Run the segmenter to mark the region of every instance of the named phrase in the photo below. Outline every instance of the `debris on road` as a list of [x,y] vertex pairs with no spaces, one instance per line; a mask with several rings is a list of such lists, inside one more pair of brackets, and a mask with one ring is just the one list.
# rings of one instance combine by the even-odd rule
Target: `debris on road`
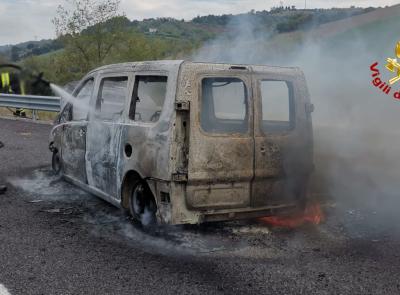
[[235,234],[270,234],[270,230],[266,227],[265,226],[261,227],[257,226],[245,226],[243,227],[237,227],[239,228],[233,227],[232,229],[232,233]]
[[42,212],[51,213],[58,213],[66,215],[73,214],[78,212],[75,212],[80,210],[77,210],[73,207],[68,207],[66,208],[57,208],[41,210]]
[[61,211],[61,209],[57,209],[59,208],[55,209],[42,210],[42,212],[53,213],[60,213]]
[[33,134],[30,132],[21,132],[20,135],[23,136],[30,136]]

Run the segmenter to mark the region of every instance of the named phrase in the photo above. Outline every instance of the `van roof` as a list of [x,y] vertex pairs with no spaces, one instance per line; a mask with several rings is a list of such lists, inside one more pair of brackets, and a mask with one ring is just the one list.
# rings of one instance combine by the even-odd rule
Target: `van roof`
[[130,62],[120,63],[107,65],[97,68],[89,72],[89,74],[99,71],[103,71],[107,70],[128,68],[130,69],[139,66],[145,66],[147,65],[152,67],[157,66],[163,66],[176,67],[181,65],[184,61],[185,60],[158,60],[156,61],[150,61]]
[[105,71],[119,69],[124,69],[128,70],[137,67],[144,67],[147,65],[152,68],[159,66],[176,69],[176,68],[181,66],[183,63],[192,64],[211,65],[209,66],[216,65],[222,65],[232,67],[255,67],[259,68],[260,67],[282,69],[293,70],[297,71],[300,69],[297,67],[286,67],[266,65],[246,64],[240,64],[220,63],[200,62],[196,62],[185,60],[158,60],[156,61],[151,61],[129,62],[106,65],[95,69],[89,72],[89,74],[99,71]]

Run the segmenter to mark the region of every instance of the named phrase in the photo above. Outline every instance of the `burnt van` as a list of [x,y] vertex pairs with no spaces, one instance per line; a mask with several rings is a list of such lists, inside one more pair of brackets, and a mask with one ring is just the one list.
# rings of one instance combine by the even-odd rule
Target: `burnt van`
[[110,65],[93,70],[84,77],[73,92],[73,99],[67,99],[50,135],[50,149],[53,154],[52,166],[56,173],[60,173],[66,180],[115,205],[126,209],[137,220],[143,223],[174,224],[194,224],[206,222],[261,217],[302,207],[306,199],[308,182],[313,169],[312,106],[303,73],[299,69],[258,65],[242,65],[199,63],[183,61],[153,61]]

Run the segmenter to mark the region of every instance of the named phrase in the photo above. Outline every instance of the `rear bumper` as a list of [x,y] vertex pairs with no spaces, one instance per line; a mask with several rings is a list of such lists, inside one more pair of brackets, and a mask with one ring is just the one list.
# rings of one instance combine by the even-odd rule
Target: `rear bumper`
[[258,208],[249,208],[224,210],[201,212],[199,218],[200,223],[206,222],[225,221],[245,219],[249,219],[262,217],[276,215],[286,214],[290,214],[299,209],[298,204],[285,204],[287,205],[273,206]]

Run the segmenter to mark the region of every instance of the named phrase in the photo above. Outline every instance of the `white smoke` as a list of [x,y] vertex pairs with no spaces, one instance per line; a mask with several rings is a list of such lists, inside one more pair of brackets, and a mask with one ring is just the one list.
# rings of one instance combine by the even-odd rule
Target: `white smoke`
[[0,295],[11,295],[11,294],[8,290],[4,285],[0,284]]
[[[397,184],[400,179],[400,159],[398,155],[400,140],[400,133],[396,127],[399,121],[400,101],[394,99],[372,85],[370,65],[378,60],[383,81],[387,81],[389,74],[384,68],[386,57],[393,57],[398,36],[392,29],[400,25],[398,18],[382,18],[379,22],[365,25],[359,29],[345,28],[336,28],[341,24],[332,24],[323,29],[332,36],[325,38],[311,34],[310,31],[282,34],[268,38],[240,32],[232,39],[221,38],[203,48],[192,59],[196,61],[259,64],[286,66],[298,66],[305,72],[312,100],[316,110],[313,115],[315,142],[315,162],[317,167],[314,183],[314,193],[330,195],[337,201],[346,202],[347,206],[368,207],[370,211],[379,208],[382,217],[395,216],[400,203],[397,191]],[[242,23],[245,29],[252,25],[248,23]],[[341,32],[335,37],[335,31]],[[384,10],[379,12],[384,15]]]
[[50,86],[53,92],[60,97],[61,97],[61,108],[67,104],[68,103],[72,104],[75,108],[77,108],[81,111],[85,112],[89,112],[90,108],[89,107],[89,101],[85,100],[78,99],[75,97],[73,95],[63,88],[59,86],[52,83],[51,82]]
[[35,195],[36,201],[66,201],[71,202],[88,199],[89,195],[78,188],[72,185],[70,185],[62,181],[59,176],[54,175],[51,171],[43,169],[35,170],[31,175],[26,175],[22,177],[12,177],[8,178],[8,182],[14,186],[20,188],[31,195]]

